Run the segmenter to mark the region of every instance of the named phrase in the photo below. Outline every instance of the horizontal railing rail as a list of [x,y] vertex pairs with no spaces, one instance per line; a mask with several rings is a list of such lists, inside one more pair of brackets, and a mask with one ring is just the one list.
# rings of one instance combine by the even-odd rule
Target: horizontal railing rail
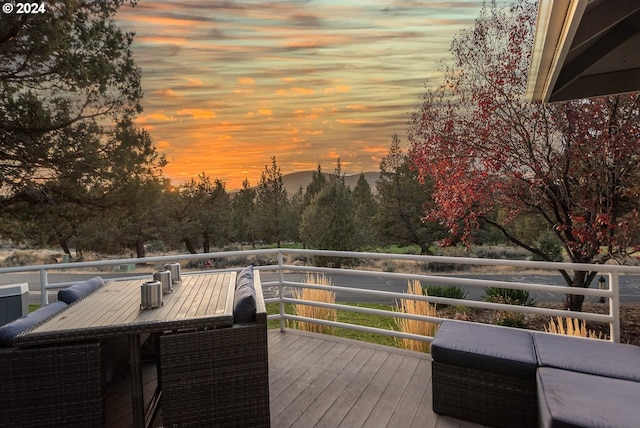
[[[612,315],[583,312],[570,312],[565,310],[530,306],[525,306],[432,296],[422,296],[386,291],[362,289],[332,285],[331,286],[291,281],[282,281],[282,283],[263,283],[263,285],[279,285],[300,288],[316,289],[337,292],[342,291],[360,295],[392,298],[397,301],[405,299],[424,301],[434,304],[452,305],[507,312],[514,312],[541,315],[552,317],[568,317],[582,320],[606,323],[612,325],[616,321]],[[443,323],[444,318],[416,315],[393,311],[374,309],[334,303],[319,302],[287,297],[267,299],[265,303],[279,303],[310,306],[396,318],[401,318],[434,323]],[[434,337],[409,334],[396,331],[363,326],[358,326],[325,320],[311,319],[283,313],[278,313],[267,318],[292,321],[315,322],[313,323],[396,337],[431,342]],[[493,286],[510,287],[512,283],[508,282],[476,280],[480,283],[473,285],[479,287]],[[557,286],[548,286],[529,284],[529,289],[537,290],[552,287],[554,292],[559,293]],[[370,272],[346,270],[349,274],[359,276],[367,276]],[[321,269],[322,273],[329,274],[335,272],[344,273],[345,269]],[[427,278],[429,275],[408,275],[412,279]],[[317,268],[310,268],[309,271],[318,272]],[[403,277],[402,273],[393,277]],[[598,296],[603,292],[591,294]]]
[[[640,274],[640,267],[634,266],[587,264],[496,259],[360,252],[274,248],[194,254],[184,254],[138,258],[132,258],[0,268],[0,273],[39,272],[41,304],[48,304],[48,291],[63,288],[74,282],[49,283],[48,276],[49,271],[81,270],[135,264],[145,264],[153,271],[155,265],[171,262],[186,262],[206,260],[231,259],[251,263],[249,257],[261,262],[255,268],[266,273],[276,273],[276,281],[263,281],[263,287],[277,287],[277,297],[265,299],[266,303],[276,303],[279,307],[278,313],[269,315],[269,320],[279,320],[281,329],[285,328],[286,321],[313,322],[335,327],[388,335],[395,337],[431,341],[429,337],[370,327],[324,320],[311,319],[285,313],[285,304],[302,304],[390,317],[412,319],[438,323],[442,322],[442,318],[426,317],[336,303],[330,304],[297,299],[287,293],[286,289],[316,288],[348,293],[355,296],[370,296],[394,300],[415,299],[437,304],[455,305],[489,310],[572,318],[609,324],[611,341],[620,341],[620,309],[619,274]],[[419,296],[391,291],[333,285],[329,287],[286,279],[286,275],[297,273],[315,273],[329,276],[338,274],[364,278],[417,280],[429,285],[449,285],[480,288],[495,287],[557,294],[560,300],[563,295],[571,294],[598,297],[608,299],[608,313],[571,312],[564,310],[531,306],[512,305],[467,299],[456,299],[433,296]],[[456,276],[456,272],[438,273],[385,272],[371,268],[343,269],[315,266],[307,261],[300,265],[292,263],[286,259],[312,259],[319,256],[324,258],[335,257],[349,259],[444,264],[468,266],[506,267],[554,272],[561,270],[595,272],[608,278],[608,289],[584,288],[482,279],[465,278]],[[117,277],[120,279],[131,279],[151,276],[152,271]],[[184,274],[196,274],[198,270],[192,270]]]

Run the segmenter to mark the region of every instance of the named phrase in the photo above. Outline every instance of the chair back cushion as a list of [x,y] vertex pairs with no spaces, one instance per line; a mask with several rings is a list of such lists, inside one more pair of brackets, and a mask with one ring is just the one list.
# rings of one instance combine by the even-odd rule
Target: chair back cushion
[[66,303],[61,301],[57,301],[40,308],[32,312],[21,318],[15,320],[1,327],[0,328],[0,347],[12,347],[15,339],[18,335],[30,329],[34,328],[62,310],[67,307]]
[[243,285],[249,284],[253,287],[254,277],[253,265],[251,265],[246,267],[239,272],[237,276],[236,283],[236,290]]
[[255,322],[256,306],[256,294],[254,285],[253,266],[248,266],[239,273],[237,278],[236,287],[234,298],[234,308],[233,312],[234,318],[234,324],[242,323]]
[[87,296],[105,284],[101,277],[95,277],[88,280],[77,283],[63,289],[58,292],[58,300],[70,304]]

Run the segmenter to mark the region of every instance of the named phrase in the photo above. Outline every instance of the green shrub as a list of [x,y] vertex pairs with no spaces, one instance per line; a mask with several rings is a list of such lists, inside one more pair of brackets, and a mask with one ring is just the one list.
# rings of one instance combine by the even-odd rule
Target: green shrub
[[[451,285],[447,286],[428,285],[426,288],[426,294],[430,296],[439,297],[458,299],[463,300],[467,298],[468,293],[464,290],[458,286]],[[441,304],[437,304],[437,309],[441,309],[446,307],[449,305]]]
[[524,314],[521,313],[501,312],[497,315],[496,324],[502,326],[518,328],[526,328],[526,325],[524,321]]
[[533,306],[537,303],[530,295],[530,291],[526,290],[513,289],[494,287],[484,288],[484,300],[488,302],[499,303],[503,303],[512,305]]
[[463,265],[451,263],[435,262],[427,262],[422,265],[422,271],[424,272],[443,273],[452,272],[456,270],[461,270]]
[[[505,288],[491,287],[484,290],[484,300],[488,302],[513,305],[532,306],[536,304],[535,299],[532,298],[528,290],[509,289]],[[524,314],[518,312],[498,311],[496,319],[496,324],[510,327],[525,328]]]
[[495,259],[524,260],[528,258],[530,254],[529,252],[519,247],[504,245],[496,245],[494,246],[476,246],[472,248],[472,257]]

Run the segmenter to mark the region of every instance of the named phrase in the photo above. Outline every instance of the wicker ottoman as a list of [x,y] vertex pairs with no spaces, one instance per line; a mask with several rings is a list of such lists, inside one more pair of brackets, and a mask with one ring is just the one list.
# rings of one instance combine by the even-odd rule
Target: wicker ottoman
[[536,390],[536,377],[537,361],[531,333],[522,330],[456,321],[444,321],[440,327],[430,348],[433,360],[432,371],[433,410],[437,413],[494,427],[537,427],[538,419],[538,404]]

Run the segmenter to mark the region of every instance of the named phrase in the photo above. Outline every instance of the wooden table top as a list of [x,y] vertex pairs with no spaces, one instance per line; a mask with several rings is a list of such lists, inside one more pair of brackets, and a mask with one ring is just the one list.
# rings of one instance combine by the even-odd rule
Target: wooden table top
[[231,326],[233,322],[233,304],[236,276],[236,272],[225,272],[194,275],[182,275],[182,283],[173,284],[173,292],[163,295],[163,306],[157,308],[144,310],[140,309],[141,299],[141,286],[149,278],[134,280],[110,282],[85,298],[76,302],[46,322],[17,339],[18,344],[27,344],[49,343],[100,338],[114,335],[159,332],[163,331]]

